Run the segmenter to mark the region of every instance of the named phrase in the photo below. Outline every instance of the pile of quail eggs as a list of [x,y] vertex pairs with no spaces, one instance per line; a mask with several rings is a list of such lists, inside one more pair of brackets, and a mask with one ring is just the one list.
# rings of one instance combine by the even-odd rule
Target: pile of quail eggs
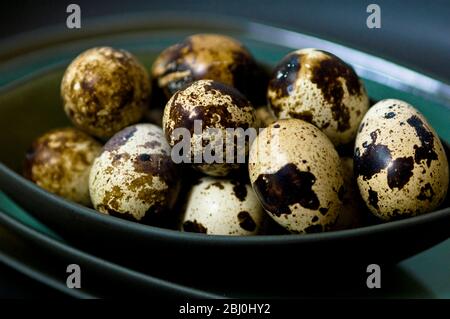
[[[287,54],[269,75],[240,42],[228,36],[198,33],[168,48],[160,54],[149,71],[129,52],[108,47],[96,47],[81,53],[67,68],[61,82],[61,93],[64,111],[75,126],[52,130],[34,141],[26,155],[24,175],[42,188],[67,199],[93,208],[100,213],[151,225],[214,235],[249,235],[283,233],[311,233],[360,227],[377,221],[388,221],[431,212],[442,204],[446,196],[449,180],[449,168],[444,148],[438,136],[421,113],[406,102],[394,99],[383,100],[371,106],[364,84],[350,66],[333,54],[316,49],[302,49]],[[171,153],[181,138],[174,133],[180,127],[190,133],[188,142],[193,151],[188,156],[195,160],[209,144],[224,139],[225,134],[215,135],[205,130],[211,128],[224,133],[228,128],[257,129],[258,135],[252,140],[245,140],[242,150],[245,156],[244,164],[225,161],[225,151],[218,155],[222,161],[175,163]],[[203,131],[195,132],[196,121],[201,121]]]

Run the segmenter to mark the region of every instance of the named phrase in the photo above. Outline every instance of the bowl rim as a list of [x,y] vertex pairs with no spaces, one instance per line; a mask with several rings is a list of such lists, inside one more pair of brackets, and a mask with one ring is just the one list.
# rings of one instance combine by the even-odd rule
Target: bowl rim
[[[0,41],[0,74],[8,70],[4,65],[24,63],[31,53],[38,51],[49,51],[51,47],[55,48],[67,45],[68,41],[77,41],[89,39],[98,36],[104,36],[122,32],[124,33],[160,30],[166,28],[209,28],[226,32],[240,33],[253,39],[270,44],[276,44],[287,48],[298,49],[301,43],[307,42],[310,46],[332,52],[353,66],[360,77],[380,82],[381,79],[384,84],[400,90],[414,91],[416,95],[440,102],[450,109],[450,84],[401,65],[388,60],[342,44],[309,34],[292,30],[288,27],[265,23],[234,16],[209,13],[194,12],[187,14],[177,11],[152,11],[142,11],[83,19],[83,29],[69,32],[59,25],[49,26],[11,36]],[[0,81],[0,92],[5,88]]]
[[[188,17],[184,14],[171,12],[158,14],[157,18],[148,19],[149,12],[100,17],[83,23],[95,27],[86,29],[97,31],[86,31],[67,34],[58,28],[50,27],[19,35],[0,42],[0,71],[7,65],[21,63],[26,56],[55,47],[62,46],[69,41],[79,40],[119,32],[130,32],[144,29],[160,29],[165,26],[175,27],[210,27],[228,32],[238,32],[258,40],[269,43],[265,38],[276,38],[279,44],[287,48],[295,48],[299,40],[317,44],[317,46],[332,51],[345,60],[357,61],[351,63],[360,76],[376,81],[388,77],[390,81],[387,85],[403,91],[407,90],[433,101],[439,101],[450,110],[450,85],[380,58],[325,40],[301,33],[246,20],[242,18],[232,18],[215,15],[193,14]],[[92,209],[67,200],[48,192],[7,167],[0,161],[0,177],[18,181],[20,187],[54,202],[59,207],[63,207],[71,212],[75,212],[85,219],[98,224],[107,224],[114,229],[133,233],[139,236],[157,238],[175,242],[186,240],[192,243],[212,245],[256,245],[316,242],[330,240],[338,240],[376,234],[390,230],[426,223],[450,217],[450,207],[402,220],[350,229],[311,234],[297,234],[242,236],[208,235],[180,231],[141,224],[102,214]],[[56,65],[45,67],[19,79],[14,80],[0,87],[0,94],[16,86],[27,82],[33,77],[54,69]],[[117,23],[117,17],[126,22]]]
[[269,235],[245,236],[210,235],[195,233],[163,228],[139,223],[100,213],[93,209],[65,199],[57,195],[51,193],[41,188],[32,182],[6,167],[3,163],[0,163],[0,175],[8,177],[17,181],[21,189],[26,189],[38,196],[44,197],[54,202],[57,206],[65,208],[71,212],[75,212],[84,218],[98,224],[106,224],[111,227],[111,231],[120,228],[121,231],[130,232],[140,237],[151,237],[156,239],[156,237],[169,241],[178,242],[181,240],[186,240],[190,242],[199,244],[236,245],[240,246],[244,244],[255,245],[264,245],[269,242],[272,244],[307,243],[332,240],[343,240],[360,236],[374,235],[380,233],[436,221],[450,217],[450,207],[443,208],[426,214],[419,215],[404,219],[389,222],[350,229],[338,230],[319,233],[305,234],[291,234]]

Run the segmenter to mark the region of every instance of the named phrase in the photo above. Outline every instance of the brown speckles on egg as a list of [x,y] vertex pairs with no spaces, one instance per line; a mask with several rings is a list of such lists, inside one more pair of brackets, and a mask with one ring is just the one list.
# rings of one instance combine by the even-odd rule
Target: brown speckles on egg
[[[221,131],[222,145],[226,147],[226,128],[241,128],[244,130],[250,127],[254,127],[256,123],[255,113],[254,109],[248,100],[234,88],[209,80],[202,80],[193,83],[183,90],[179,91],[170,99],[165,108],[163,119],[163,129],[169,144],[174,147],[181,139],[173,134],[174,130],[178,128],[183,128],[188,130],[190,134],[191,152],[192,158],[200,155],[208,144],[215,138],[218,143],[220,140],[216,139],[218,135],[208,132],[208,128]],[[226,152],[222,152],[223,156],[223,162],[195,164],[195,168],[207,174],[215,176],[225,176],[232,170],[239,166],[235,163],[226,163]],[[201,121],[202,129],[201,135],[194,132],[195,121]],[[235,138],[233,148],[236,154],[238,139]],[[248,141],[245,145],[245,149],[241,150],[246,155],[248,151]],[[203,147],[197,146],[201,138]],[[236,135],[241,135],[238,131]]]
[[165,140],[161,129],[151,124],[139,124],[127,128],[112,137],[102,153],[96,160],[90,173],[90,193],[94,206],[98,211],[131,220],[154,224],[162,223],[167,213],[173,206],[179,190],[179,178],[177,174],[177,168],[170,158],[170,148]]
[[176,91],[184,88],[196,80],[209,79],[214,80],[236,88],[247,96],[252,100],[261,101],[261,96],[258,95],[258,91],[264,91],[265,79],[262,71],[246,48],[239,42],[227,36],[212,34],[197,34],[189,37],[181,42],[170,47],[163,51],[157,58],[152,67],[152,76],[169,99]]
[[61,93],[65,111],[75,125],[89,134],[102,138],[107,138],[123,128],[140,120],[143,115],[149,101],[150,85],[148,74],[142,65],[129,53],[123,50],[118,50],[108,47],[98,47],[86,51],[81,54],[70,64],[65,73],[61,85]]
[[348,143],[355,137],[360,121],[368,108],[369,102],[364,86],[352,68],[337,57],[327,52],[314,49],[304,49],[295,51],[287,55],[276,67],[271,79],[267,95],[270,107],[278,118],[295,118],[304,120],[313,124],[322,130],[332,141],[336,145]]
[[430,183],[426,183],[423,187],[421,187],[419,195],[416,198],[422,201],[428,200],[426,201],[432,202],[434,195],[435,195]]
[[377,144],[377,135],[378,129],[370,133],[371,143],[365,142],[362,145],[362,152],[359,147],[356,147],[355,152],[354,158],[355,170],[355,176],[361,176],[364,180],[368,180],[374,175],[378,173],[383,169],[387,167],[391,160],[392,159],[390,149],[385,145],[381,144]]
[[360,192],[368,207],[373,214],[386,221],[412,216],[432,211],[441,204],[447,192],[448,184],[448,162],[442,145],[438,137],[422,115],[410,105],[400,100],[389,99],[378,102],[369,110],[364,119],[365,125],[358,134],[355,145],[355,174]]
[[236,180],[232,180],[231,182],[233,185],[233,191],[235,195],[241,202],[245,201],[248,191],[247,193],[247,188],[246,184],[240,181]]
[[[185,212],[182,219],[182,230],[189,231],[192,221],[201,224],[206,233],[210,235],[255,235],[260,231],[264,221],[265,213],[251,187],[247,184],[228,179],[217,179],[209,177],[203,177],[198,183],[194,185],[189,195]],[[188,229],[186,229],[186,223],[188,223]]]
[[126,143],[134,134],[136,131],[136,126],[131,126],[124,129],[116,134],[114,139],[111,139],[107,141],[103,148],[104,151],[111,152],[116,150]]
[[200,223],[194,220],[195,221],[193,221],[188,220],[183,223],[183,230],[187,232],[202,233],[206,234],[207,232],[207,228],[205,227]]
[[298,202],[302,207],[314,210],[318,209],[320,204],[317,196],[312,189],[316,179],[314,175],[309,172],[300,172],[295,164],[288,163],[275,173],[271,174],[260,174],[253,184],[253,186],[265,209],[271,213],[279,217],[283,214],[291,214],[290,206]]
[[63,128],[53,130],[43,135],[34,141],[26,155],[24,175],[41,187],[49,191],[65,198],[79,203],[85,205],[90,205],[88,185],[89,171],[94,160],[101,151],[101,145],[96,141],[84,133],[74,128]]
[[[339,165],[339,157],[332,144],[328,139],[318,128],[304,121],[295,119],[288,119],[275,122],[262,131],[253,143],[249,156],[249,172],[252,185],[263,206],[272,218],[282,226],[293,233],[302,233],[327,229],[335,222],[342,204],[337,191],[342,188],[343,182]],[[269,139],[272,143],[266,143]],[[311,220],[315,220],[313,226]]]
[[387,171],[387,179],[388,185],[391,189],[395,187],[401,189],[409,180],[413,174],[414,162],[412,156],[407,157],[401,157],[397,158],[391,162]]
[[426,161],[427,166],[430,167],[432,161],[438,159],[436,153],[434,149],[434,134],[430,130],[426,128],[422,120],[418,116],[414,115],[407,119],[407,123],[415,129],[416,134],[420,141],[420,146],[414,145],[415,152],[414,153],[415,162],[418,164],[423,160]]
[[256,228],[257,225],[256,224],[249,213],[246,211],[242,211],[238,213],[237,217],[241,228],[247,231],[253,232]]

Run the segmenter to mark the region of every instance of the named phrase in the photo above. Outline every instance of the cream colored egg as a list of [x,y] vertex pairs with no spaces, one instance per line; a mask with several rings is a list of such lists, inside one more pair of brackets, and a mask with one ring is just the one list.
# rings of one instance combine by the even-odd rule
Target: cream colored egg
[[335,145],[350,143],[355,137],[358,126],[369,106],[369,100],[363,84],[359,79],[352,67],[330,53],[315,49],[302,49],[290,53],[278,64],[273,73],[267,92],[269,104],[276,117],[281,119],[288,118],[295,118],[304,120],[313,124],[323,131]]
[[258,83],[258,65],[249,51],[237,40],[224,35],[214,34],[195,34],[186,38],[182,41],[169,47],[160,53],[154,62],[151,71],[152,77],[158,86],[165,94],[169,98],[179,90],[198,80],[208,79],[220,82],[234,87],[250,99],[254,97],[257,88],[264,88]]
[[421,113],[404,101],[392,99],[388,99],[379,102],[372,107],[365,116],[361,124],[356,140],[354,156],[355,174],[361,195],[372,213],[385,221],[412,216],[432,211],[440,205],[446,196],[449,180],[448,162],[441,142],[436,133]]
[[102,213],[108,214],[118,217],[150,224],[157,224],[163,220],[173,206],[179,191],[179,179],[176,166],[170,158],[170,148],[163,135],[162,129],[152,124],[137,124],[126,128],[113,136],[105,145],[101,154],[95,161],[91,171],[89,183],[91,198],[95,209]]
[[190,193],[182,223],[182,230],[192,232],[219,235],[254,235],[258,233],[262,227],[266,215],[250,185],[233,180],[205,177],[200,180],[198,184],[194,185]]
[[66,114],[76,126],[90,135],[101,138],[108,138],[125,127],[138,122],[142,117],[148,105],[150,92],[150,83],[149,76],[146,70],[132,54],[124,50],[115,49],[110,47],[95,47],[82,53],[73,60],[66,70],[61,83],[61,94]]
[[296,119],[288,119],[275,122],[262,131],[252,144],[249,156],[249,172],[252,185],[264,208],[275,221],[290,231],[296,233],[303,233],[320,232],[329,229],[335,222],[342,207],[342,200],[344,193],[343,180],[341,174],[340,159],[330,140],[316,127],[304,121]]
[[[194,163],[194,168],[206,174],[214,176],[225,176],[233,170],[239,168],[238,156],[242,153],[243,162],[248,152],[248,139],[243,143],[239,142],[248,128],[253,128],[256,123],[255,111],[250,102],[238,91],[232,87],[210,80],[201,80],[192,83],[186,88],[175,93],[168,102],[164,110],[163,121],[163,129],[170,146],[173,147],[186,139],[188,140],[190,158],[188,159],[190,163]],[[227,146],[231,150],[235,160],[227,160]],[[230,129],[239,138],[228,139],[227,134]],[[214,151],[214,155],[207,159],[207,154],[213,154],[213,152],[207,153],[208,149]],[[177,134],[181,131],[185,131],[186,135]],[[243,130],[235,130],[239,128]]]
[[42,135],[33,142],[26,155],[24,175],[39,186],[53,193],[75,202],[88,206],[91,204],[89,194],[88,182],[90,169],[95,159],[101,151],[101,144],[86,134],[74,128],[66,127],[68,128],[55,129]]

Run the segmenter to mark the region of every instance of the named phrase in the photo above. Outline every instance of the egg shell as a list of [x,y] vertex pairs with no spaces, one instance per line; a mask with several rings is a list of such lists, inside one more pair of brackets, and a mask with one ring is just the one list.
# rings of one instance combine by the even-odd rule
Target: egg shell
[[259,69],[254,59],[250,53],[239,41],[227,36],[215,34],[197,34],[188,37],[181,42],[170,47],[163,51],[154,62],[151,72],[153,79],[156,79],[158,85],[169,99],[176,91],[184,88],[188,85],[197,80],[208,79],[214,80],[236,88],[244,94],[249,97],[254,95],[257,89],[263,89],[258,81]]
[[177,169],[170,156],[170,148],[163,135],[162,129],[152,124],[137,124],[126,128],[114,135],[105,145],[101,154],[95,161],[91,171],[89,183],[91,196],[94,207],[99,212],[134,221],[150,224],[162,223],[166,218],[174,204],[179,191],[179,179]]
[[261,132],[252,144],[249,155],[249,172],[252,186],[265,209],[274,220],[291,232],[296,233],[303,233],[320,232],[329,229],[335,222],[342,207],[342,200],[344,193],[343,180],[341,174],[340,159],[330,140],[316,127],[304,121],[296,119],[287,119],[278,121],[270,125]]
[[[171,147],[180,142],[181,138],[172,132],[178,128],[184,128],[188,130],[190,135],[190,148],[193,162],[196,157],[202,156],[208,144],[212,146],[221,141],[223,146],[227,145],[226,128],[241,128],[245,130],[254,126],[256,121],[255,110],[249,101],[234,88],[211,80],[199,80],[174,94],[165,107],[163,118],[163,127],[165,135]],[[197,169],[206,174],[214,176],[224,176],[239,167],[239,163],[226,163],[226,152],[221,148],[222,153],[221,162],[217,161],[210,163],[202,162],[193,166]],[[235,160],[239,151],[245,155],[248,155],[248,141],[242,145],[238,143],[238,139],[234,139],[231,146],[234,150]],[[195,121],[201,121],[202,129],[202,134],[194,134]],[[221,138],[217,132],[208,132],[209,128],[219,130]],[[236,132],[236,136],[242,136],[244,132]]]
[[189,196],[182,224],[182,230],[192,232],[219,235],[239,235],[243,236],[252,235],[256,235],[261,229],[266,215],[250,185],[235,180],[225,179],[220,179],[209,177],[203,177],[192,189]]
[[363,84],[359,79],[353,68],[334,55],[324,51],[309,48],[295,51],[290,53],[276,66],[269,84],[267,95],[270,106],[277,118],[295,118],[304,120],[313,124],[323,131],[335,145],[346,144],[355,138],[359,123],[369,107],[369,100]]
[[89,173],[93,162],[100,152],[102,145],[98,142],[86,134],[76,129],[67,127],[53,130],[44,134],[35,140],[32,144],[26,155],[24,175],[39,186],[57,195],[86,206],[90,206],[89,187],[88,188]]
[[81,53],[67,68],[61,83],[61,94],[66,114],[76,126],[91,135],[101,138],[107,138],[125,127],[138,122],[142,117],[148,105],[150,93],[150,82],[148,73],[133,55],[126,51],[107,47],[96,47]]
[[387,99],[379,102],[372,107],[365,116],[361,124],[356,140],[354,156],[355,174],[361,195],[371,212],[383,220],[390,220],[412,216],[432,211],[442,203],[446,195],[449,181],[448,162],[440,139],[421,113],[404,101],[393,99]]

